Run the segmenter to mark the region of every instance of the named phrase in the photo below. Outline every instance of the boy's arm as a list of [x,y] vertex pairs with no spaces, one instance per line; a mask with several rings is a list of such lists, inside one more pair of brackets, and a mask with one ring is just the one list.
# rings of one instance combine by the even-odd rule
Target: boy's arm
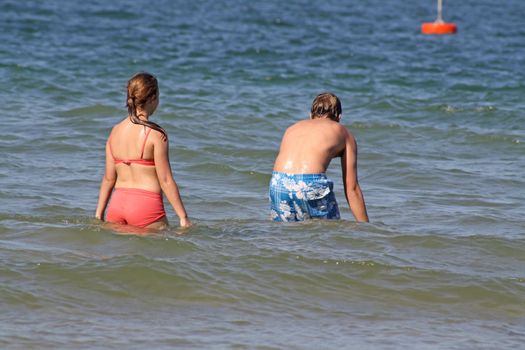
[[95,215],[96,219],[103,220],[104,218],[104,213],[110,196],[116,181],[116,171],[114,161],[113,161],[109,147],[109,140],[106,144],[106,153],[105,172],[101,182],[100,188],[99,199]]
[[357,171],[357,144],[354,138],[347,132],[345,143],[345,149],[341,158],[342,173],[345,195],[353,215],[358,222],[369,222],[364,198],[358,182]]

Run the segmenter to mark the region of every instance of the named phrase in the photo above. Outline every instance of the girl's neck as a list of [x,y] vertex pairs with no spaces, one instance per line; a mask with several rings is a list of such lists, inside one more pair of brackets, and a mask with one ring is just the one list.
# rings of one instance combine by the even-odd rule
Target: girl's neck
[[145,110],[139,109],[137,107],[136,114],[137,118],[144,121],[148,121],[149,119],[149,115]]

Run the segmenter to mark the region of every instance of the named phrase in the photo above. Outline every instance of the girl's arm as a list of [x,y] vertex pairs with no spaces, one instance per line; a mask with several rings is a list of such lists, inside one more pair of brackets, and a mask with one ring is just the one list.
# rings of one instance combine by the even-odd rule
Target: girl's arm
[[100,188],[99,199],[95,215],[96,219],[103,220],[104,218],[104,213],[110,196],[116,181],[117,176],[114,162],[109,147],[109,139],[106,145],[106,151],[105,172],[101,182]]
[[178,216],[180,220],[180,226],[185,227],[191,226],[191,222],[188,217],[180,195],[178,187],[173,177],[171,167],[169,161],[169,157],[168,140],[163,138],[159,133],[155,132],[154,137],[154,154],[155,166],[158,180],[162,190]]

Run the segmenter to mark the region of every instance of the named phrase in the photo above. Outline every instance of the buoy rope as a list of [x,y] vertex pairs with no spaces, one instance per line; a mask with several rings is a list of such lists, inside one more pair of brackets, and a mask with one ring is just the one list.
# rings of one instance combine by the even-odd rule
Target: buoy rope
[[437,3],[437,14],[438,12],[437,18],[435,22],[438,23],[442,23],[444,22],[442,16],[442,0],[438,0]]

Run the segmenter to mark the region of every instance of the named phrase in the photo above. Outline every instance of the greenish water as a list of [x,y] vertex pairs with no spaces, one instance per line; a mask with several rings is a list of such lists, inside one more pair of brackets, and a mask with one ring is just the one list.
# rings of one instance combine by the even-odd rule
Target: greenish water
[[[189,3],[180,1],[6,1],[0,2],[0,100],[2,104],[0,190],[0,347],[8,349],[102,348],[309,349],[371,348],[466,349],[521,348],[525,340],[525,143],[525,32],[522,27],[525,5],[522,1],[446,1],[444,17],[460,27],[456,36],[429,37],[419,34],[420,23],[435,19],[435,1],[286,2],[206,1]],[[125,116],[124,91],[126,80],[139,69],[158,75],[162,101],[154,118],[169,132],[171,163],[188,211],[196,225],[183,236],[176,227],[153,237],[119,236],[93,220],[103,166],[104,144],[112,125]],[[359,175],[372,223],[355,224],[344,200],[339,163],[335,159],[328,173],[334,181],[343,221],[280,224],[269,221],[267,186],[280,139],[287,125],[306,117],[314,95],[326,90],[336,93],[343,102],[343,121],[359,142]],[[178,222],[170,207],[168,215],[172,222]]]

